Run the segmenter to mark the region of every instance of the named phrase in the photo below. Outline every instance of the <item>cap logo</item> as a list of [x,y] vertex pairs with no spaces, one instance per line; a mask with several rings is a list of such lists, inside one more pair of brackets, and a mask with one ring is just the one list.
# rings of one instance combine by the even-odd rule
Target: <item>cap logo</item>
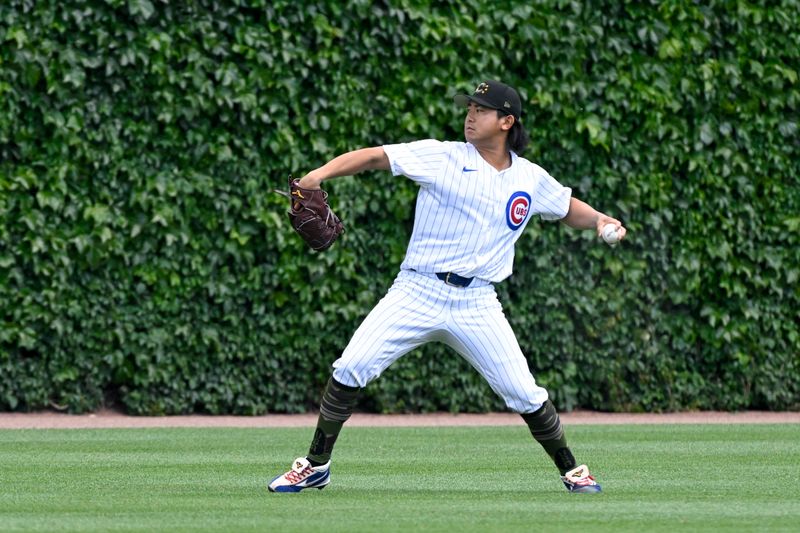
[[479,84],[480,85],[476,88],[475,93],[485,94],[489,91],[489,86],[486,82]]
[[511,106],[511,105],[508,101],[504,101],[504,107],[506,108],[510,108]]

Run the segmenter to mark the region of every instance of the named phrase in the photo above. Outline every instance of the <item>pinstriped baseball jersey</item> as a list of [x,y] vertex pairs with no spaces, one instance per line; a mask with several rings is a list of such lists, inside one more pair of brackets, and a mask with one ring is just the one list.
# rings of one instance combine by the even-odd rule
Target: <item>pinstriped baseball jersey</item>
[[511,275],[514,255],[514,246],[533,213],[547,220],[563,219],[569,209],[571,189],[561,185],[542,168],[511,152],[512,165],[500,172],[486,162],[471,143],[445,142],[430,139],[401,144],[383,146],[394,175],[405,175],[420,185],[414,227],[402,269],[423,272],[453,272],[466,277],[475,277],[491,282],[499,282]]

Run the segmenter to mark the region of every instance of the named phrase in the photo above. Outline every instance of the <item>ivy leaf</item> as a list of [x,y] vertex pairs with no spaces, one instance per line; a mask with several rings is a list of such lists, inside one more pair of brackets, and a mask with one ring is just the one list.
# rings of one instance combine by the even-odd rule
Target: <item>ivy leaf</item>
[[155,10],[153,4],[148,0],[128,0],[128,8],[131,15],[136,16],[140,16],[146,20],[150,18],[154,13]]

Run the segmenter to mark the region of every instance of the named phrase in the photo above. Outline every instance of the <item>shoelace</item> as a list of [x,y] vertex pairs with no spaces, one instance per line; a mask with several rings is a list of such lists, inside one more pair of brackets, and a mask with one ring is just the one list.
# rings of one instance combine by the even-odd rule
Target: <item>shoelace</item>
[[577,480],[572,481],[576,485],[582,486],[587,485],[594,485],[595,483],[593,476],[589,475],[584,477]]
[[313,473],[312,467],[308,466],[299,472],[293,470],[285,474],[286,479],[293,483],[298,483]]

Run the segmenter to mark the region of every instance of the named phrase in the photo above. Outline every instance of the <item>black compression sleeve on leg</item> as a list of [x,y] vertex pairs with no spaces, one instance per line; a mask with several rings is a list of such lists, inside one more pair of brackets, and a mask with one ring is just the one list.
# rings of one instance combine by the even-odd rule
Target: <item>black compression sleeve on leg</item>
[[562,475],[576,466],[576,462],[567,445],[565,434],[558,414],[551,401],[547,400],[540,409],[532,413],[520,414],[529,427],[531,433],[535,440],[540,443],[553,460]]
[[320,415],[329,420],[343,423],[347,421],[351,415],[358,397],[360,389],[356,387],[350,387],[339,383],[331,377],[328,382],[326,389],[323,395],[320,407]]
[[330,377],[322,398],[317,427],[307,457],[313,466],[315,466],[329,462],[334,444],[344,424],[350,417],[356,404],[360,389],[356,387],[350,387],[342,384]]

